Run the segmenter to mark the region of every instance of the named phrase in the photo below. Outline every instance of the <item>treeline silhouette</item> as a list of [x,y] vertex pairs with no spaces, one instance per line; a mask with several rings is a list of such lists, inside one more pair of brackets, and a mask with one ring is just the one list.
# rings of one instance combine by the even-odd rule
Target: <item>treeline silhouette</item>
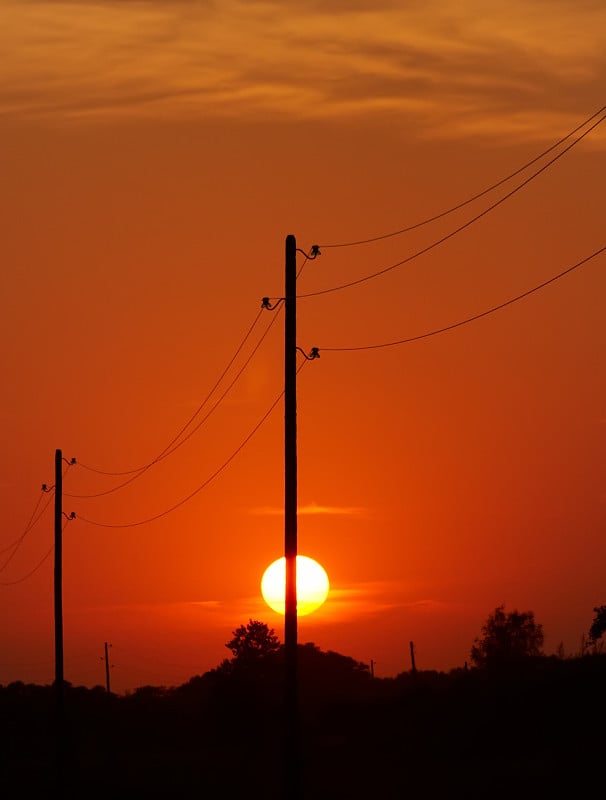
[[[307,642],[298,646],[298,662],[302,795],[306,798],[434,798],[469,797],[500,798],[543,798],[568,792],[571,797],[604,789],[606,656],[595,647],[575,657],[526,655],[479,667],[467,666],[446,672],[414,670],[391,678],[373,678],[367,665]],[[233,658],[177,687],[143,686],[120,697],[99,686],[91,689],[65,684],[65,778],[58,788],[56,770],[58,728],[55,686],[15,683],[0,687],[1,775],[4,797],[143,798],[284,798],[281,775],[284,734],[284,651],[271,629],[253,620],[235,631],[229,646]],[[491,633],[487,624],[477,648]]]

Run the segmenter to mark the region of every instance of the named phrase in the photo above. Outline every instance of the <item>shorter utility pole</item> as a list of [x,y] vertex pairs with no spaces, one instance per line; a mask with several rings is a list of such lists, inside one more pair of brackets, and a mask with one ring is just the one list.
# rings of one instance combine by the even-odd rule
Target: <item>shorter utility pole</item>
[[62,534],[64,525],[63,516],[68,520],[75,519],[74,511],[69,515],[65,514],[62,507],[63,485],[63,461],[70,466],[76,463],[75,457],[68,461],[63,458],[61,449],[56,449],[55,454],[55,480],[54,487],[41,486],[43,491],[49,492],[54,488],[54,606],[55,662],[56,720],[57,741],[57,787],[62,793],[64,782],[64,768],[66,753],[66,726],[64,708],[65,687],[64,682],[63,638],[62,566]]
[[371,679],[374,679],[374,660],[371,659],[370,662],[370,673]]
[[410,641],[410,652],[411,656],[412,672],[414,674],[416,674],[417,670],[416,671],[415,656],[414,645],[413,641]]
[[105,658],[104,656],[105,664],[106,686],[108,696],[111,692],[110,685],[110,668],[108,654],[108,648],[112,646],[105,641],[104,646]]
[[55,453],[55,502],[54,525],[54,599],[55,621],[55,687],[57,694],[57,704],[59,719],[63,718],[64,690],[63,634],[62,585],[62,530],[63,526],[62,497],[62,451],[58,448]]
[[59,795],[63,793],[65,780],[66,738],[64,704],[64,694],[63,627],[62,588],[62,530],[63,526],[62,495],[62,451],[58,448],[55,453],[55,493],[54,524],[54,609],[55,631],[55,687],[57,707],[57,787]]

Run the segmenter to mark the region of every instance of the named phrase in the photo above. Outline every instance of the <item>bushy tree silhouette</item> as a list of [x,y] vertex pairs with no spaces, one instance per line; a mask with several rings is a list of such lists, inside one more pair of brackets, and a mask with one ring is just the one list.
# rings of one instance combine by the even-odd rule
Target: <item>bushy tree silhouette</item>
[[592,644],[596,645],[606,631],[606,605],[595,607],[593,610],[595,615],[589,631],[589,639]]
[[482,637],[476,638],[471,649],[471,661],[478,668],[493,668],[505,666],[524,658],[541,656],[544,638],[542,626],[535,622],[533,611],[521,612],[516,610],[506,613],[502,604],[489,616],[482,629]]
[[274,657],[282,651],[282,646],[273,628],[269,628],[267,624],[258,620],[249,619],[248,624],[240,626],[232,632],[234,636],[224,645],[232,652],[232,658],[226,660],[220,665],[220,669],[225,672],[253,668]]

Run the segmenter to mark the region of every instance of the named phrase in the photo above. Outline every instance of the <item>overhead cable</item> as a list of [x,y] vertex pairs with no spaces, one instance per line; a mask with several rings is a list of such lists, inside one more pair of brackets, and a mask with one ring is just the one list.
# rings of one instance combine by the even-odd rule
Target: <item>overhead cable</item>
[[462,326],[487,316],[531,295],[551,284],[587,263],[605,251],[606,245],[590,255],[561,272],[531,289],[496,306],[490,308],[482,312],[447,326],[421,334],[393,341],[377,344],[359,346],[337,347],[318,347],[317,351],[335,352],[356,351],[377,349],[402,345],[441,334]]
[[[241,451],[267,419],[285,394],[283,390],[277,397],[265,413],[246,437],[236,449],[232,453],[227,460],[200,485],[188,495],[172,506],[155,515],[135,522],[125,523],[105,523],[92,520],[78,514],[77,518],[89,524],[100,527],[111,528],[125,528],[134,527],[146,524],[161,518],[176,510],[197,495],[211,483],[233,460]],[[307,362],[306,358],[297,369],[297,375]]]
[[382,275],[412,261],[422,255],[434,249],[470,226],[493,210],[526,186],[565,154],[606,119],[605,114],[587,130],[544,165],[509,192],[472,218],[432,243],[401,260],[364,277],[342,284],[321,290],[297,295],[299,299],[319,296],[356,286]]
[[[125,487],[143,475],[150,467],[163,460],[169,456],[189,440],[213,413],[236,383],[256,353],[279,315],[274,316],[259,340],[240,369],[227,387],[215,403],[206,414],[193,429],[191,429],[185,437],[172,446],[168,445],[162,453],[152,462],[147,466],[121,483],[109,489],[100,492],[89,494],[76,494],[64,492],[65,497],[82,499],[100,497],[113,493]],[[174,438],[172,443],[176,442],[178,437]],[[279,314],[281,309],[277,309]],[[211,396],[210,393],[207,398]]]
[[[36,565],[33,569],[20,578],[12,581],[0,581],[0,585],[7,586],[15,585],[23,582],[37,572],[54,550],[54,544]],[[74,517],[70,517],[63,523],[62,530],[63,531],[68,523]]]
[[[12,550],[11,553],[0,567],[0,572],[3,572],[15,556],[26,537],[42,517],[46,511],[54,495],[55,487],[48,487],[44,483],[42,486],[42,493],[39,495],[29,520],[22,534],[15,540],[11,544],[0,550],[0,555]],[[64,478],[69,468],[75,463],[73,459],[71,462],[66,462],[66,466],[63,467],[62,475]],[[40,510],[38,510],[44,494],[48,494],[48,500]]]
[[[47,502],[38,515],[37,517],[36,515],[44,494],[43,491],[39,496],[26,527],[19,537],[10,544],[0,550],[0,555],[12,550],[15,552],[26,536],[44,513],[50,502],[52,495],[49,498]],[[6,564],[0,567],[0,573],[5,568]],[[9,561],[14,556],[10,555]]]
[[343,248],[372,243],[397,236],[417,229],[440,219],[462,208],[489,193],[524,171],[558,147],[583,128],[597,116],[601,114],[606,110],[606,105],[602,107],[571,131],[548,148],[505,177],[474,195],[463,201],[447,209],[421,221],[391,232],[364,239],[319,245],[323,248]]
[[122,471],[108,471],[79,462],[79,465],[90,471],[103,475],[114,476],[134,475],[137,477],[163,458],[193,422],[212,396],[230,368],[254,329],[262,314],[262,308],[257,314],[253,322],[242,340],[238,346],[234,354],[208,394],[188,421],[159,454],[149,462],[136,468]]

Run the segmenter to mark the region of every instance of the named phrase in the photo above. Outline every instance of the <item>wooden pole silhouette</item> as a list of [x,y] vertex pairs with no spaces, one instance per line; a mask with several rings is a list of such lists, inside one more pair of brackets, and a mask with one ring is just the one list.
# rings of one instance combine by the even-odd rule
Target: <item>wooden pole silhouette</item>
[[104,642],[105,656],[105,664],[106,686],[107,694],[109,695],[111,691],[110,688],[110,672],[108,652],[108,646],[109,648],[108,642]]
[[64,693],[63,629],[62,588],[62,530],[63,522],[62,499],[62,451],[58,448],[55,453],[55,488],[54,521],[54,610],[55,632],[55,687],[57,695],[57,705],[59,716],[63,716]]
[[300,795],[299,758],[298,696],[297,677],[297,589],[296,578],[297,540],[297,435],[296,400],[296,238],[290,234],[285,241],[285,343],[284,351],[285,367],[285,547],[285,654],[286,710],[285,796],[290,800],[297,800]]
[[[54,514],[54,634],[55,656],[55,674],[54,687],[56,698],[56,786],[59,796],[62,794],[65,776],[65,759],[67,747],[67,731],[64,706],[65,696],[63,638],[62,564],[62,541],[63,519],[64,515],[68,520],[76,518],[73,511],[69,516],[64,514],[62,506],[63,490],[63,458],[61,449],[57,449],[55,453]],[[44,483],[42,491],[52,491]],[[69,464],[76,464],[76,459],[72,458]]]
[[58,448],[55,453],[55,486],[54,509],[54,616],[55,638],[55,682],[56,704],[56,744],[57,772],[56,776],[58,793],[63,793],[64,777],[66,741],[66,732],[64,706],[64,674],[63,641],[62,575],[62,533],[63,521],[62,498],[62,451]]
[[414,674],[416,674],[416,667],[415,658],[414,645],[413,641],[410,641],[410,652],[411,656],[412,672]]

